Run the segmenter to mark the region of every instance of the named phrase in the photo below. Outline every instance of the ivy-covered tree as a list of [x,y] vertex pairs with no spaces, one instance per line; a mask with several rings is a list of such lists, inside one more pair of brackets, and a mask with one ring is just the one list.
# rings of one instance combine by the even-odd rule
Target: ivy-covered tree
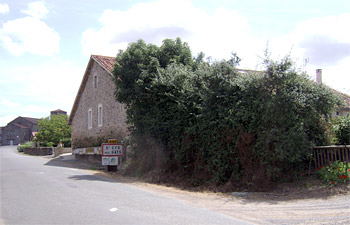
[[[127,104],[128,122],[138,147],[134,148],[133,159],[138,159],[136,168],[140,168],[147,157],[156,155],[151,147],[146,149],[144,144],[149,140],[163,147],[163,170],[189,177],[195,185],[209,181],[219,184],[241,181],[245,184],[253,184],[257,186],[293,177],[305,169],[310,156],[309,147],[328,143],[326,127],[327,119],[338,100],[330,90],[311,81],[305,76],[294,70],[292,61],[288,57],[279,62],[265,60],[266,70],[261,72],[242,74],[236,68],[240,61],[236,53],[229,61],[205,62],[203,52],[193,59],[189,46],[183,42],[179,39],[173,40],[166,39],[162,46],[148,45],[141,40],[130,44],[128,48],[117,55],[114,71],[116,86],[116,100]],[[155,167],[147,166],[144,172]],[[150,157],[151,163],[157,160]]]
[[341,116],[336,118],[335,121],[335,126],[334,126],[336,141],[337,139],[337,144],[345,145],[349,145],[350,143],[350,113],[348,113],[344,116]]
[[35,137],[35,141],[40,143],[44,143],[46,144],[51,142],[55,146],[59,144],[62,139],[71,137],[71,128],[67,123],[67,115],[52,115],[49,117],[43,118],[38,121],[38,132]]

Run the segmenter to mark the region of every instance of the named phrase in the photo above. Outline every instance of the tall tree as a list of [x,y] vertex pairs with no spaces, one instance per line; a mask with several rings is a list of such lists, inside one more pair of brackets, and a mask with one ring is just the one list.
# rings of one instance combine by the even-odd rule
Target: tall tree
[[40,119],[38,122],[38,132],[36,135],[36,141],[44,143],[44,142],[48,143],[49,142],[53,143],[54,145],[58,145],[60,141],[61,140],[65,138],[70,138],[71,136],[71,128],[67,123],[67,115],[52,115],[52,116]]

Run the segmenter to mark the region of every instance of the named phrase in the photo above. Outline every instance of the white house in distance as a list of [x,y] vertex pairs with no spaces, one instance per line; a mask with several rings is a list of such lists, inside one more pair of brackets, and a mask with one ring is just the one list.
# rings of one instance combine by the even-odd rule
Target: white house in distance
[[74,152],[79,155],[88,155],[92,159],[91,155],[95,155],[97,160],[101,160],[101,151],[98,147],[103,143],[107,143],[109,139],[123,140],[128,135],[128,131],[126,121],[126,110],[124,105],[116,101],[114,96],[115,88],[115,84],[112,72],[115,62],[115,57],[111,57],[95,55],[91,55],[73,106],[70,115],[68,123],[72,128],[72,149],[80,149]]

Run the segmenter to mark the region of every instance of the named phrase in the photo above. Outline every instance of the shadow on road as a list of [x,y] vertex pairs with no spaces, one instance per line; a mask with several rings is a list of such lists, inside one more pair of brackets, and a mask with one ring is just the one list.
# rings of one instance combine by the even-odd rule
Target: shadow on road
[[99,181],[115,183],[120,183],[119,181],[112,179],[96,175],[73,175],[75,176],[71,176],[67,178],[78,181],[82,180],[93,181]]
[[101,171],[105,169],[102,165],[98,165],[95,163],[86,162],[82,161],[76,160],[73,155],[65,155],[50,159],[45,165],[48,166],[63,167],[81,169],[94,170]]
[[120,183],[132,183],[137,182],[130,178],[131,179],[126,178],[121,175],[120,171],[114,172],[107,172],[104,166],[96,163],[81,161],[75,159],[73,155],[65,155],[51,159],[43,165],[47,166],[62,167],[75,169],[79,169],[83,170],[88,171],[86,175],[77,175],[69,177],[70,179],[75,180],[101,181]]
[[[273,205],[283,202],[288,202],[294,200],[315,200],[328,199],[331,197],[339,195],[350,196],[350,184],[340,185],[334,188],[330,188],[319,182],[318,180],[310,179],[303,182],[297,185],[293,184],[288,184],[280,185],[276,190],[272,190],[268,192],[233,192],[223,193],[222,197],[228,202],[232,201],[239,200],[244,204],[255,203],[265,203]],[[49,166],[62,167],[78,169],[89,170],[92,174],[70,176],[69,179],[76,180],[101,181],[119,183],[148,183],[147,181],[143,181],[136,178],[128,177],[123,176],[120,172],[107,172],[103,166],[87,162],[75,160],[72,154],[51,159],[44,165]],[[176,187],[186,192],[197,192],[189,188],[189,189]],[[169,184],[168,186],[177,187],[173,183],[173,185]]]

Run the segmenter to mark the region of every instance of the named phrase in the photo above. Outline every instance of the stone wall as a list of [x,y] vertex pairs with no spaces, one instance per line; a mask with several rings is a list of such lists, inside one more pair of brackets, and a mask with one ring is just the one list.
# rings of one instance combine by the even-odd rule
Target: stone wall
[[77,160],[87,162],[92,166],[99,169],[107,167],[102,165],[102,155],[74,155],[74,158]]
[[[76,112],[72,121],[72,148],[78,148],[94,146],[99,146],[103,143],[108,142],[108,139],[114,139],[123,140],[128,135],[128,131],[126,121],[126,110],[124,105],[116,101],[114,97],[115,85],[112,75],[103,69],[100,65],[93,61],[93,65],[88,75],[88,78],[77,108]],[[98,109],[99,105],[102,105],[102,126],[98,126]],[[92,127],[88,128],[88,112],[90,108],[92,112]],[[97,87],[95,87],[94,82],[95,76],[97,76]]]
[[54,157],[56,157],[62,154],[68,153],[72,153],[72,149],[70,148],[54,148]]
[[53,153],[53,148],[25,148],[24,147],[23,152],[26,154],[39,156],[50,155]]

